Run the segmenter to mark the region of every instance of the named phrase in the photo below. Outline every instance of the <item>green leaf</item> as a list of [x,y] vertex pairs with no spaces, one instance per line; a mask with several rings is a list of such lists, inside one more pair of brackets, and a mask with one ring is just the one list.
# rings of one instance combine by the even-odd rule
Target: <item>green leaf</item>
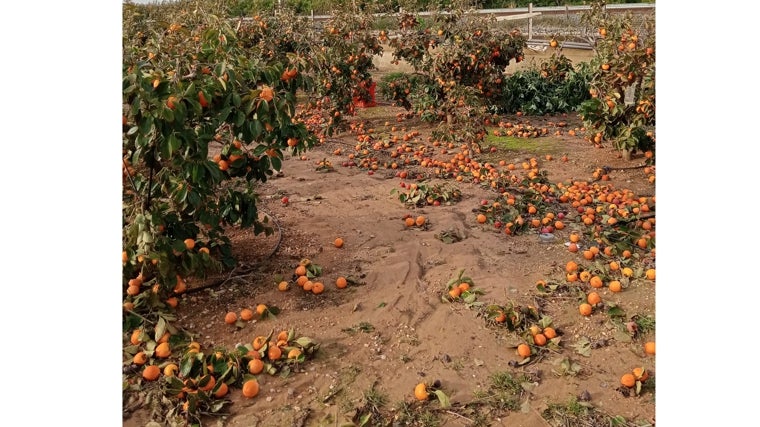
[[176,137],[174,133],[173,133],[168,136],[167,141],[168,151],[168,155],[171,156],[176,150],[180,148],[181,144],[181,140],[180,139]]
[[441,390],[435,390],[434,392],[436,396],[440,403],[441,408],[449,408],[451,405],[449,397]]
[[591,357],[591,343],[586,337],[582,337],[571,347],[575,348],[577,353],[583,356],[587,357]]
[[167,327],[167,323],[163,317],[159,316],[155,329],[155,340],[158,341],[166,332]]
[[282,166],[282,162],[280,158],[278,157],[273,157],[269,160],[271,160],[272,168],[276,171],[280,171]]

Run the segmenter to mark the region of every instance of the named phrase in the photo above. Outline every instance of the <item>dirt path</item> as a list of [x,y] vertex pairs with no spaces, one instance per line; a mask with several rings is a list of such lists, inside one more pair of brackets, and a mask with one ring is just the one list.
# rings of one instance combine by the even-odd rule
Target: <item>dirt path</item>
[[[540,243],[536,234],[511,237],[476,221],[474,212],[483,200],[493,201],[497,193],[475,184],[459,183],[464,199],[450,206],[408,208],[390,192],[402,182],[390,168],[369,175],[367,170],[340,166],[356,142],[347,134],[309,152],[305,160],[287,156],[280,176],[259,187],[261,212],[279,223],[273,236],[265,237],[232,230],[233,248],[242,263],[254,267],[251,273],[210,290],[189,295],[179,304],[179,321],[196,335],[206,350],[250,342],[255,336],[290,328],[321,343],[317,357],[288,378],[260,376],[261,394],[250,401],[233,392],[231,414],[222,425],[269,426],[302,425],[336,425],[336,420],[347,421],[364,405],[367,391],[376,390],[384,396],[388,409],[413,400],[412,391],[417,382],[439,380],[454,405],[466,405],[478,391],[487,390],[494,374],[502,372],[529,377],[533,385],[520,398],[522,411],[511,411],[506,417],[490,419],[491,425],[546,425],[538,414],[551,403],[565,403],[587,391],[591,404],[612,415],[645,420],[654,419],[654,396],[625,397],[616,391],[621,373],[643,364],[653,371],[655,361],[642,355],[641,342],[623,338],[604,315],[580,318],[573,294],[548,301],[537,296],[535,282],[559,273],[568,260],[578,258],[564,247],[571,229],[557,232],[558,240],[550,244]],[[521,339],[507,330],[489,325],[476,309],[440,300],[447,282],[462,269],[484,293],[477,300],[486,303],[532,305],[541,308],[561,334],[563,351],[523,367],[510,365],[518,360],[514,348]],[[556,160],[540,162],[554,180],[587,179],[599,165],[628,166],[610,149],[595,149],[578,137],[553,137],[533,152],[497,152],[510,163],[551,153],[570,155],[567,163]],[[289,279],[302,257],[322,266],[326,291],[318,296],[294,286],[284,293],[275,289],[280,276]],[[654,285],[642,282],[617,295],[601,290],[602,298],[625,308],[627,313],[654,314]],[[240,330],[223,323],[224,312],[256,307],[259,302],[282,309],[277,318],[250,323]],[[640,193],[654,193],[640,169],[612,173],[610,184]],[[384,127],[384,121],[395,120],[395,108],[381,106],[382,110],[361,111],[358,118],[369,116],[380,137],[401,134]],[[577,376],[557,376],[553,372],[563,356],[583,367]],[[574,353],[571,346],[583,339],[606,343],[586,358]],[[402,220],[405,214],[426,216],[426,228],[406,228]],[[441,412],[441,426],[472,425],[459,416]],[[447,244],[435,236],[445,231],[457,232],[464,240]],[[360,283],[341,290],[333,285],[338,276],[351,277]],[[140,412],[125,421],[125,426],[142,426],[149,420]],[[335,166],[334,172],[317,172],[315,163],[326,159]],[[343,237],[346,245],[339,250],[331,244],[336,237]],[[421,131],[420,142],[430,133],[430,127],[414,126]],[[275,257],[268,257],[281,237]],[[287,195],[288,206],[279,200]]]

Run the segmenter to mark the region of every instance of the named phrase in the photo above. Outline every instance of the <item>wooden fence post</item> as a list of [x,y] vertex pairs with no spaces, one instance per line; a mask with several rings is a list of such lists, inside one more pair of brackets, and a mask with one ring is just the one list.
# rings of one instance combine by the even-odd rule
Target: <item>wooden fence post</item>
[[531,2],[528,7],[529,18],[528,33],[528,40],[532,40],[532,33],[533,21],[532,17],[533,9],[533,3]]

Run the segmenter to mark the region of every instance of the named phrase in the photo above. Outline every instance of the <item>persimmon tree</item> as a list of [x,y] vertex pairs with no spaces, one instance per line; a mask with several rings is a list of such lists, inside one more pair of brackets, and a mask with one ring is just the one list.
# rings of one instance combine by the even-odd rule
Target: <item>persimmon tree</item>
[[258,235],[270,229],[260,218],[257,206],[256,184],[265,181],[281,169],[284,154],[303,152],[315,142],[303,124],[294,122],[296,93],[305,83],[294,62],[286,63],[281,56],[269,56],[247,50],[240,24],[226,18],[212,1],[181,1],[166,5],[124,5],[123,38],[123,155],[124,171],[123,194],[123,285],[125,301],[133,312],[151,313],[164,306],[168,298],[186,290],[185,279],[235,264],[225,230],[230,226],[249,228]]
[[507,31],[498,25],[493,17],[485,17],[460,8],[441,10],[428,17],[429,25],[423,26],[417,14],[407,13],[399,15],[397,36],[390,41],[395,61],[405,60],[415,69],[415,76],[396,80],[390,86],[392,98],[398,103],[427,120],[441,122],[436,134],[443,139],[464,139],[474,142],[484,135],[483,119],[504,88],[504,71],[513,59],[516,63],[522,60],[526,39],[518,30]]
[[356,106],[355,100],[369,100],[369,89],[372,84],[371,73],[376,67],[373,62],[374,55],[379,55],[383,51],[379,37],[373,29],[374,18],[369,8],[361,10],[348,6],[334,11],[330,20],[326,22],[318,41],[314,42],[310,69],[315,82],[313,90],[310,95],[317,107],[327,112],[326,134],[330,134],[344,129],[344,115],[354,115]]
[[590,84],[590,99],[581,104],[579,112],[589,133],[588,137],[598,146],[604,141],[611,141],[614,147],[622,152],[627,160],[633,152],[650,150],[654,148],[655,104],[655,36],[653,16],[647,16],[644,22],[643,31],[639,31],[634,27],[632,15],[614,15],[607,12],[604,7],[604,2],[595,2],[588,13],[584,15],[584,21],[599,33],[595,49],[595,55],[591,62],[594,70]]

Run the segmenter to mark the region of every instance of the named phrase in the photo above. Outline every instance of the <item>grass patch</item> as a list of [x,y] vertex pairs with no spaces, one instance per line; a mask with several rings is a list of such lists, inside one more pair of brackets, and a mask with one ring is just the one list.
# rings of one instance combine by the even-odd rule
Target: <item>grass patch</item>
[[396,405],[395,412],[392,425],[407,426],[432,427],[436,427],[440,425],[440,421],[437,415],[424,407],[419,405],[414,405],[408,402],[402,401]]
[[620,416],[610,416],[602,412],[597,410],[590,404],[586,402],[580,402],[574,397],[564,403],[550,403],[541,415],[551,426],[572,426],[595,427],[651,427],[651,424],[645,421],[631,422]]
[[493,146],[501,150],[516,152],[525,152],[535,154],[558,154],[567,149],[564,146],[564,142],[556,138],[549,136],[545,136],[537,138],[523,138],[512,136],[496,136],[489,132],[486,136],[482,146],[487,147]]
[[520,399],[523,393],[522,383],[528,381],[528,378],[523,376],[515,378],[508,372],[496,372],[490,378],[491,384],[487,390],[479,391],[475,391],[475,397],[479,404],[484,404],[501,411],[515,411],[520,409]]

